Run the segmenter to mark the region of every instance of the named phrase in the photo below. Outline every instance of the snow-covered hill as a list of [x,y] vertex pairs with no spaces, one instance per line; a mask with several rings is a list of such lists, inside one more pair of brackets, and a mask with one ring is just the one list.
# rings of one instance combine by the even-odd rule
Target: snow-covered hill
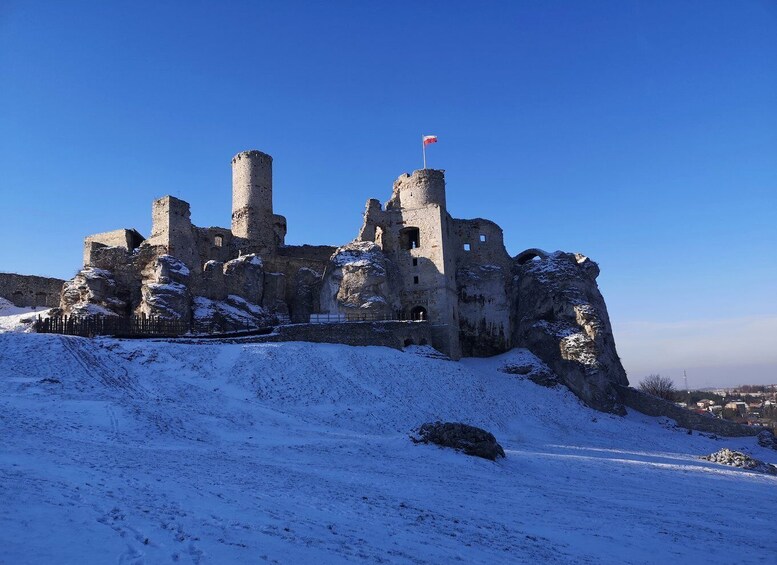
[[[531,354],[518,350],[496,358],[453,362],[382,348],[311,344],[179,344],[145,341],[93,340],[34,334],[0,334],[0,563],[452,563],[708,563],[774,563],[777,548],[773,513],[777,505],[777,477],[755,474],[699,460],[698,456],[731,446],[774,464],[777,452],[759,447],[754,438],[716,440],[675,430],[665,422],[632,413],[623,418],[589,410],[565,389],[547,389],[497,369]],[[431,446],[411,444],[408,431],[434,419],[463,421],[493,431],[508,457],[495,463]]]

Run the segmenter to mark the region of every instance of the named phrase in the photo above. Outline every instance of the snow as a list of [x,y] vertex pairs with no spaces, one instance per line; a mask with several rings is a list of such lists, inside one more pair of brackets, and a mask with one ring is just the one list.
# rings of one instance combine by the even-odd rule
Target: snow
[[110,271],[89,266],[82,268],[79,274],[81,274],[84,278],[93,280],[96,279],[105,279],[108,284],[115,285],[115,281],[113,279],[113,275]]
[[7,332],[23,332],[29,330],[33,321],[39,316],[44,318],[49,316],[50,309],[42,307],[18,307],[14,305],[6,299],[0,297],[0,333]]
[[385,270],[382,263],[385,259],[382,255],[382,250],[376,243],[364,241],[366,242],[353,242],[345,246],[338,248],[333,255],[331,260],[335,266],[340,267],[348,266],[353,267],[370,267],[378,273],[384,274]]
[[[303,343],[186,344],[151,340],[87,339],[53,335],[0,333],[0,561],[11,563],[484,563],[707,563],[773,563],[777,548],[772,509],[777,507],[777,478],[704,461],[698,457],[726,447],[775,464],[777,452],[758,446],[755,438],[715,439],[675,429],[666,421],[632,413],[623,418],[589,410],[564,388],[543,388],[520,376],[500,372],[501,367],[532,362],[528,351],[457,362],[427,356],[428,347],[401,352],[385,348]],[[421,423],[436,420],[465,422],[492,431],[508,455],[495,463],[432,446],[413,445],[407,434]]]

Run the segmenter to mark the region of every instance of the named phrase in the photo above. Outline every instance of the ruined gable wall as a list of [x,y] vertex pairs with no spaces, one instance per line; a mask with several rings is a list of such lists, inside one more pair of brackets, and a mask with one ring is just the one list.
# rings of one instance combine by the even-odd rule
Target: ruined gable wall
[[231,231],[227,228],[213,227],[205,228],[193,227],[198,260],[202,267],[209,261],[216,261],[224,263],[237,256],[237,252],[233,248],[233,239]]
[[460,337],[464,355],[473,356],[494,355],[505,351],[511,347],[511,322],[510,291],[512,262],[504,246],[502,229],[496,224],[488,220],[480,219],[467,220],[455,219],[453,223],[453,235],[450,241],[456,261],[456,278],[460,319],[459,323]]
[[104,247],[118,247],[127,250],[132,250],[138,247],[144,239],[135,229],[119,229],[111,231],[95,234],[87,236],[84,241],[84,256],[83,263],[85,267],[92,263],[92,256],[95,250]]
[[193,226],[190,219],[190,207],[187,202],[168,195],[156,200],[152,204],[152,234],[143,244],[149,246],[162,246],[167,253],[176,257],[185,263],[188,268],[197,273],[201,272],[202,266],[196,251],[196,239]]
[[65,281],[61,279],[10,273],[0,273],[0,297],[5,298],[18,307],[55,307],[59,305],[62,288]]

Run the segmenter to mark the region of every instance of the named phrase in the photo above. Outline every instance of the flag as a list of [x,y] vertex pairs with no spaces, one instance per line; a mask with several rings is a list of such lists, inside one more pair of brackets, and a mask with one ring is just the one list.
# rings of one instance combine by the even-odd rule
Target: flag
[[425,146],[433,143],[437,143],[437,136],[435,135],[426,135],[428,136],[423,136],[423,145]]

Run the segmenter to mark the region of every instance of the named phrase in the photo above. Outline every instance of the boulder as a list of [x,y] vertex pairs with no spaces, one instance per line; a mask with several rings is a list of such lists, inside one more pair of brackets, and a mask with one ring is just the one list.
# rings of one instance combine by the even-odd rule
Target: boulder
[[504,451],[492,434],[480,428],[456,422],[444,422],[425,423],[416,430],[417,436],[410,436],[413,443],[431,443],[445,447],[449,447],[463,452],[468,455],[476,456],[494,461],[499,457],[505,457]]
[[333,313],[368,312],[377,316],[392,316],[400,307],[398,292],[398,277],[395,267],[377,244],[367,241],[356,241],[337,249],[330,259],[323,280],[320,299],[322,311]]
[[771,431],[767,430],[763,430],[758,434],[757,439],[760,446],[777,450],[777,438]]
[[584,403],[597,410],[623,415],[625,410],[618,397],[618,387],[628,386],[628,379],[617,354],[606,306],[596,282],[599,271],[597,264],[583,255],[560,252],[548,254],[537,251],[531,253],[525,252],[517,256],[514,263],[513,312],[514,325],[513,345],[527,348],[544,362]]

